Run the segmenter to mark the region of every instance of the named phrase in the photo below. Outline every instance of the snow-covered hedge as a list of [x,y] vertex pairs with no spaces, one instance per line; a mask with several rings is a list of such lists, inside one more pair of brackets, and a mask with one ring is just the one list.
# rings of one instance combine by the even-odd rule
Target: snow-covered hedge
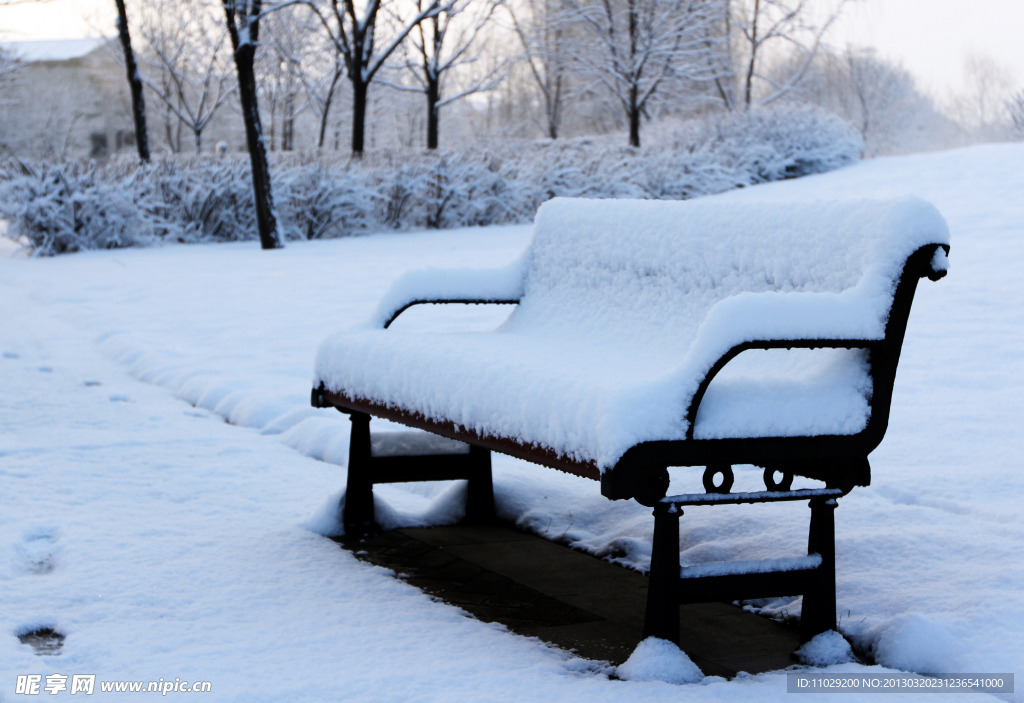
[[[855,130],[837,117],[810,107],[784,107],[692,122],[671,141],[634,150],[605,137],[511,143],[441,152],[375,151],[358,160],[331,154],[279,154],[273,165],[273,189],[281,228],[287,239],[316,239],[389,229],[403,230],[530,222],[540,204],[556,196],[686,199],[759,183],[827,171],[857,160],[863,147]],[[165,157],[145,167],[124,159],[106,165],[12,161],[0,166],[0,217],[10,222],[8,236],[28,238],[36,255],[51,255],[89,249],[145,245],[158,241],[200,242],[245,240],[257,238],[248,159],[243,156],[232,158]]]

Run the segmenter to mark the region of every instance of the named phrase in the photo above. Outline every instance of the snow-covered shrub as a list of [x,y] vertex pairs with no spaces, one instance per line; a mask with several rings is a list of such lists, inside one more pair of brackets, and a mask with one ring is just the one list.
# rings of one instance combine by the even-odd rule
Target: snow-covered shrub
[[[318,239],[391,229],[446,228],[529,222],[543,202],[558,196],[597,198],[687,199],[760,183],[827,171],[856,161],[863,147],[856,131],[840,119],[817,108],[784,106],[693,121],[669,143],[630,148],[609,137],[511,142],[456,151],[373,150],[358,160],[339,154],[277,154],[271,169],[279,226],[286,239]],[[0,216],[11,222],[9,237],[28,236],[37,255],[49,255],[85,249],[140,245],[154,241],[202,242],[256,239],[257,230],[248,159],[167,156],[147,165],[115,160],[104,166],[13,162],[0,167]]]
[[252,238],[256,228],[256,222],[251,183],[251,172],[247,165],[239,161],[207,161],[191,159],[187,161],[163,161],[137,171],[138,188],[147,192],[158,205],[154,216],[161,216],[168,225],[164,235],[169,239],[181,242],[235,241]]
[[809,105],[783,105],[770,110],[760,109],[737,114],[731,118],[711,126],[711,148],[728,159],[740,171],[750,174],[753,183],[780,180],[829,171],[852,163],[860,157],[864,147],[860,135],[850,124],[833,114]]
[[315,239],[339,237],[370,230],[379,226],[377,211],[383,198],[352,172],[329,169],[321,163],[279,169],[274,177],[275,201],[284,235],[288,239]]
[[106,249],[147,244],[152,240],[153,228],[142,214],[131,181],[106,181],[95,167],[72,162],[58,165],[28,163],[17,161],[9,164],[0,179],[0,216],[13,222],[11,234],[15,237],[26,236],[37,255],[53,255],[91,249]]

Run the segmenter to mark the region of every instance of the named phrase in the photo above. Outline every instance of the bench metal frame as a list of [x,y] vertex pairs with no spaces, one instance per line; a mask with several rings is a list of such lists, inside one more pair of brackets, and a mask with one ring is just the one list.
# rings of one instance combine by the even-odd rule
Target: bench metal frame
[[[313,407],[333,407],[352,415],[353,425],[345,522],[354,526],[372,522],[372,484],[395,480],[438,480],[444,478],[470,478],[470,503],[490,486],[490,450],[601,482],[602,495],[614,500],[633,498],[654,510],[655,528],[645,633],[678,642],[678,606],[683,603],[803,595],[801,641],[836,627],[834,514],[836,499],[856,487],[870,485],[869,454],[879,445],[887,429],[894,382],[909,315],[919,279],[939,280],[947,272],[931,267],[938,248],[948,253],[948,244],[932,244],[921,247],[909,256],[897,281],[883,339],[754,340],[734,346],[715,363],[701,383],[687,410],[688,439],[643,442],[628,449],[615,465],[602,472],[594,462],[575,461],[543,447],[504,437],[484,436],[450,422],[436,420],[397,407],[314,387],[311,400]],[[869,403],[870,416],[863,431],[850,435],[698,439],[693,436],[698,410],[709,385],[726,364],[745,350],[781,348],[839,348],[867,350],[873,388]],[[689,578],[679,566],[679,519],[683,506],[770,502],[809,499],[811,513],[808,555],[821,557],[814,567]],[[369,419],[372,415],[470,444],[476,454],[401,458],[387,461],[369,456]],[[731,478],[731,465],[750,464],[765,468],[766,493],[735,494],[736,500],[726,500],[707,477],[719,474]],[[668,467],[704,466],[707,493],[665,498],[669,483]],[[488,304],[517,304],[519,300],[427,299],[412,301],[394,313],[384,326],[388,327],[399,314],[413,305],[439,303]],[[808,491],[788,491],[793,475],[824,481],[827,488]],[[493,498],[488,509],[470,506],[466,515],[493,514]],[[772,479],[777,471],[785,475],[781,487]]]
[[343,519],[346,534],[352,535],[368,532],[375,524],[374,506],[372,488],[373,484],[467,479],[468,487],[464,524],[484,524],[494,519],[494,506],[490,451],[470,444],[468,453],[446,454],[410,454],[394,456],[373,456],[370,429],[371,415],[339,406],[341,411],[349,415],[352,423]]

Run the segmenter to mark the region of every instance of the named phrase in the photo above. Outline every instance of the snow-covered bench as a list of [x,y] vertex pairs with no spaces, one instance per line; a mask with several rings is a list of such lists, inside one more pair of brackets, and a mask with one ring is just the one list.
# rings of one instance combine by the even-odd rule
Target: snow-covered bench
[[[710,199],[682,202],[555,199],[539,209],[530,247],[514,265],[494,270],[431,270],[409,273],[392,285],[369,324],[328,337],[317,351],[313,405],[351,412],[354,424],[346,523],[372,519],[373,456],[368,429],[369,415],[381,417],[472,445],[456,472],[470,479],[479,515],[488,512],[489,449],[600,481],[603,495],[613,499],[633,498],[655,508],[656,528],[648,632],[674,639],[668,600],[736,596],[719,573],[706,576],[719,587],[682,593],[697,577],[678,579],[678,507],[722,501],[693,495],[666,498],[669,467],[704,466],[708,493],[729,492],[732,464],[763,466],[769,500],[812,498],[812,544],[831,544],[833,498],[871,480],[867,457],[885,435],[897,363],[917,280],[945,275],[949,240],[945,222],[934,207],[918,199],[744,204]],[[418,334],[385,329],[409,305],[448,302],[517,304],[501,328],[489,333]],[[815,563],[778,567],[773,588],[802,588],[779,596],[827,590],[828,553]],[[834,627],[834,568],[831,605],[817,605],[804,634]],[[381,480],[416,480],[415,464],[391,459],[388,469],[379,461]],[[824,481],[827,487],[812,495],[788,489],[794,474]],[[431,478],[441,472],[437,450],[411,452],[434,457]],[[752,492],[741,502],[761,502],[764,496]]]

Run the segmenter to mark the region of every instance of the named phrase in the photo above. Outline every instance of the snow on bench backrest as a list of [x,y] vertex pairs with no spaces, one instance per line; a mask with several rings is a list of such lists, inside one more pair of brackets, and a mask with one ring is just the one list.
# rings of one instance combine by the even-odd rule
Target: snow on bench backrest
[[[934,207],[920,199],[738,204],[714,198],[683,202],[555,199],[539,209],[532,243],[520,261],[498,270],[414,270],[396,281],[365,328],[327,339],[317,354],[317,377],[326,387],[478,431],[548,448],[560,454],[608,468],[640,441],[686,439],[690,402],[715,362],[740,343],[761,340],[882,340],[898,277],[908,257],[924,245],[949,243],[945,222]],[[829,360],[824,372],[840,377],[823,385],[813,378],[792,393],[780,387],[770,393],[793,411],[779,416],[759,405],[745,415],[728,403],[717,403],[711,388],[696,422],[694,437],[784,436],[856,433],[867,423],[870,384],[860,351]],[[396,313],[414,302],[432,301],[521,301],[498,332],[424,337],[381,330]],[[944,256],[937,254],[932,266],[942,268]],[[808,392],[823,403],[803,402]]]
[[[948,242],[948,229],[933,205],[916,198],[768,204],[717,203],[714,198],[691,201],[592,200],[557,198],[541,206],[535,222],[534,237],[525,260],[524,296],[505,329],[510,331],[535,332],[615,345],[656,345],[681,360],[688,352],[702,356],[724,353],[732,343],[754,339],[847,338],[882,339],[894,287],[907,257],[923,245]],[[827,294],[795,297],[791,293]]]

